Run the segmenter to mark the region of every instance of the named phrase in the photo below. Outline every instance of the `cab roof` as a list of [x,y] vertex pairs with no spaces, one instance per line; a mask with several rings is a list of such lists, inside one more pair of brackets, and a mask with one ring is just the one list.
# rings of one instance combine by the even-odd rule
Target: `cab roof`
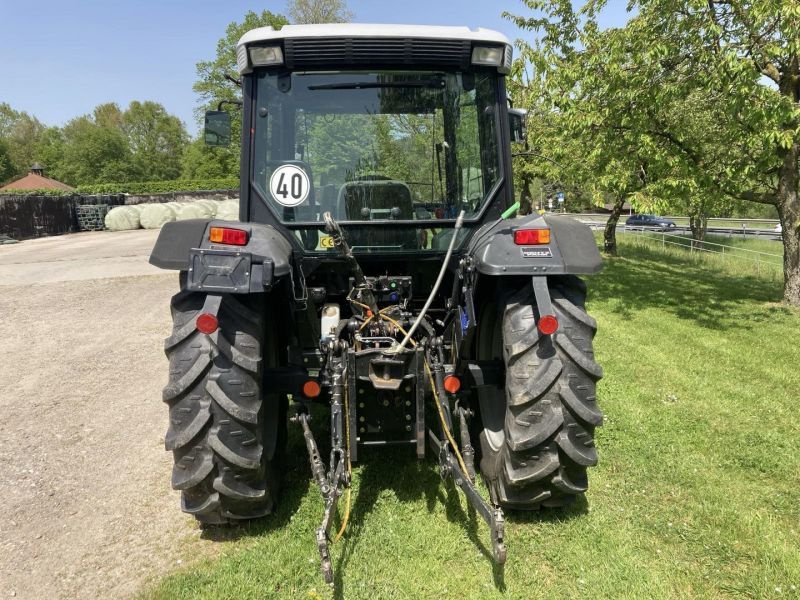
[[325,24],[287,25],[277,30],[269,26],[254,29],[246,33],[237,44],[237,48],[250,43],[289,39],[328,38],[405,38],[451,40],[462,40],[495,44],[511,45],[509,39],[501,33],[490,29],[453,26],[407,25],[393,24],[371,24],[333,23]]

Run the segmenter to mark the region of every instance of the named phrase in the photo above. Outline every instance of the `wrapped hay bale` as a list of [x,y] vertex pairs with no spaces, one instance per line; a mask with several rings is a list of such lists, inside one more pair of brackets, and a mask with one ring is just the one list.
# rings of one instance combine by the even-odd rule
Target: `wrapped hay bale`
[[146,229],[158,229],[168,222],[176,221],[175,210],[167,204],[152,203],[146,205],[141,209],[140,218],[141,226]]
[[219,203],[216,213],[215,218],[220,220],[239,221],[239,204],[237,200],[227,200]]
[[134,230],[140,228],[140,218],[139,211],[132,207],[128,206],[118,206],[113,208],[106,214],[104,222],[107,229],[113,231],[117,231]]
[[220,202],[212,200],[205,199],[195,200],[194,204],[200,204],[207,207],[211,211],[212,215],[215,214],[217,208]]
[[176,220],[199,219],[208,219],[214,217],[214,213],[213,208],[199,202],[188,202],[182,204],[177,210],[175,215]]

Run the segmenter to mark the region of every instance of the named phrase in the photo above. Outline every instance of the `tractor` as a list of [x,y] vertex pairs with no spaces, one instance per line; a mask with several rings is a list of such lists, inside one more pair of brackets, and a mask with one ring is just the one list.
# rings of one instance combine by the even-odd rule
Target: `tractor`
[[[587,468],[598,463],[593,433],[603,418],[594,393],[602,372],[591,349],[597,323],[585,310],[586,287],[580,276],[599,272],[602,260],[590,228],[562,214],[522,214],[512,186],[512,143],[525,139],[525,112],[510,106],[505,81],[512,63],[512,46],[504,35],[481,28],[347,24],[260,27],[245,34],[236,47],[241,89],[240,221],[190,220],[165,224],[149,260],[156,267],[178,271],[180,289],[170,302],[174,327],[165,344],[170,376],[162,395],[170,410],[165,446],[174,456],[171,485],[181,492],[181,508],[206,527],[266,517],[278,504],[289,427],[303,434],[312,476],[324,500],[316,537],[323,577],[333,581],[330,546],[337,503],[351,485],[353,465],[376,447],[395,446],[397,452],[433,457],[443,478],[454,483],[489,526],[494,561],[505,563],[504,512],[566,506],[587,491]],[[206,114],[204,136],[209,145],[230,144],[232,116],[219,108]],[[329,419],[330,442],[318,447],[310,408]]]

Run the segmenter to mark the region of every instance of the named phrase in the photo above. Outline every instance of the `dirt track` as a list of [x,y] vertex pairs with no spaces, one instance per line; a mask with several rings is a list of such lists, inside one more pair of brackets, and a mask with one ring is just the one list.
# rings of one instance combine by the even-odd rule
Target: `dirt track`
[[[0,598],[89,598],[130,596],[146,581],[174,567],[191,546],[193,554],[211,543],[200,541],[198,529],[178,510],[178,495],[169,489],[171,458],[162,447],[167,415],[159,396],[167,374],[162,342],[169,329],[169,299],[176,286],[176,274],[139,275],[154,270],[145,262],[153,238],[152,231],[120,234],[101,233],[37,240],[0,249],[0,328],[4,356],[0,366],[0,487],[4,510],[0,525]],[[36,270],[47,283],[30,284]]]

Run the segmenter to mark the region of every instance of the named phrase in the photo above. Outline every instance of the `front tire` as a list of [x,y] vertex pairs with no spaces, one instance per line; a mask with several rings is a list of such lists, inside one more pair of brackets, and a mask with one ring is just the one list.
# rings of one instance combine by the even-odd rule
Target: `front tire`
[[541,335],[536,326],[539,316],[532,285],[528,283],[501,303],[497,318],[503,327],[495,327],[495,349],[501,342],[505,371],[505,407],[502,424],[493,429],[485,427],[480,437],[482,453],[481,470],[494,502],[506,508],[529,510],[545,506],[561,506],[570,504],[588,488],[587,468],[598,463],[593,430],[602,423],[602,414],[597,406],[595,394],[596,383],[602,376],[602,369],[594,360],[592,341],[596,331],[596,322],[584,311],[585,285],[576,276],[551,279],[551,299],[560,327],[552,336]]
[[[268,339],[257,297],[203,294],[184,290],[172,297],[173,333],[165,342],[165,350],[169,360],[169,382],[163,392],[163,398],[169,407],[169,427],[165,437],[165,446],[174,456],[172,488],[181,491],[181,510],[193,515],[201,524],[216,525],[264,516],[273,510],[279,487],[278,462],[282,453],[279,441],[285,440],[285,399],[275,395],[265,396],[262,389],[263,362],[274,362],[276,355],[275,341]],[[200,313],[212,314],[218,319],[219,329],[208,335],[200,332],[194,324]]]

